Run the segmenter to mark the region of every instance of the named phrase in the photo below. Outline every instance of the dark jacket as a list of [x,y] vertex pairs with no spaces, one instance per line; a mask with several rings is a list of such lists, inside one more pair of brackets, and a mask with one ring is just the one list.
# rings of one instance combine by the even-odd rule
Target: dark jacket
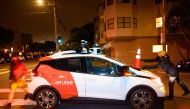
[[147,62],[159,62],[155,65],[149,66],[145,66],[141,68],[143,69],[147,69],[162,68],[168,75],[169,73],[169,76],[177,77],[178,76],[178,72],[175,67],[175,65],[171,62],[170,57],[170,56],[166,54],[166,55],[161,57],[157,56],[156,58],[150,59],[142,59],[142,61]]

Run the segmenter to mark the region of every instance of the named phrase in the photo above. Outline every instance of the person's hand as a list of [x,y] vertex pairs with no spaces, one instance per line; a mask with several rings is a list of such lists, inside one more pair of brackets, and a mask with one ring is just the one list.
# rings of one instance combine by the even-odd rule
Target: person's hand
[[148,69],[145,67],[141,67],[142,70]]
[[11,81],[13,80],[9,80],[9,83],[13,82]]

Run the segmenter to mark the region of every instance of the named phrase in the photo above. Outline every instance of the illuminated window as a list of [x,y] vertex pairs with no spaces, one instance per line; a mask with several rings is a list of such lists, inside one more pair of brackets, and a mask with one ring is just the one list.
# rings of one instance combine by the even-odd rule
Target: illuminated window
[[117,20],[117,27],[120,28],[131,28],[131,17],[118,17]]
[[113,29],[114,27],[114,18],[110,18],[110,20],[109,18],[107,24],[108,22],[107,26],[108,24],[108,29]]
[[137,19],[135,18],[133,18],[133,28],[135,28],[136,30],[137,26]]

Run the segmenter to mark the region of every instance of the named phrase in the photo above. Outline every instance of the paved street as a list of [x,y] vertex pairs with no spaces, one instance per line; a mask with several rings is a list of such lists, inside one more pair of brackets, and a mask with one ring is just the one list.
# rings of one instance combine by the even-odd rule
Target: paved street
[[[122,103],[115,102],[111,103],[105,102],[98,102],[98,103],[90,101],[73,102],[67,101],[65,101],[56,108],[58,109],[102,109],[117,109],[115,108],[122,109],[130,109],[130,107],[129,106]],[[175,84],[175,96],[174,100],[170,101],[166,100],[164,104],[162,105],[156,106],[155,109],[189,109],[190,105],[190,95],[183,97],[185,96],[180,96],[184,93],[183,92],[179,86],[180,85]],[[9,87],[8,78],[9,68],[9,64],[1,64],[0,67],[0,109],[5,109],[4,105],[7,103],[7,99],[9,90],[8,85]],[[19,90],[16,90],[16,95],[11,109],[38,109],[35,102],[28,100],[23,100],[24,94],[22,90],[21,89],[17,89]],[[165,73],[158,69],[156,70],[152,70],[154,73],[159,75],[163,81],[166,86],[167,93],[168,95],[168,88],[167,84],[168,80],[167,74],[166,76]],[[188,87],[190,90],[190,73],[180,73],[180,76],[181,78]],[[29,71],[29,72],[37,65],[37,61],[27,61],[23,62],[25,63]],[[28,74],[27,78],[27,82],[30,82],[31,76],[31,74]]]

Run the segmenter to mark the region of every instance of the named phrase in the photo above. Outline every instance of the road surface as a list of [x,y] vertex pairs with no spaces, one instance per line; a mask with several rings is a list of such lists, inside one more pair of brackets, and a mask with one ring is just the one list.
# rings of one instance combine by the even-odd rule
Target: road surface
[[[107,102],[83,101],[79,101],[76,102],[72,101],[64,101],[56,108],[59,109],[132,109],[127,105],[122,103],[116,102]],[[186,96],[180,96],[184,93],[183,92],[179,85],[175,84],[175,96],[174,100],[170,101],[166,100],[163,105],[159,105],[154,108],[156,109],[190,109],[190,95]],[[4,106],[7,102],[8,95],[9,89],[8,74],[9,76],[9,64],[0,64],[0,109],[6,109],[6,107]],[[39,107],[37,107],[35,102],[30,100],[23,100],[24,96],[24,92],[20,89],[17,89],[19,90],[16,90],[16,94],[13,102],[12,105],[11,109],[39,109]],[[161,70],[160,69],[156,69],[151,71],[158,75],[159,75],[163,81],[166,87],[167,92],[165,93],[168,94],[168,85],[167,87],[168,78],[166,74]],[[180,76],[181,78],[188,87],[190,90],[190,72],[188,73],[180,73]],[[38,61],[36,60],[30,60],[28,61],[24,61],[28,69],[28,71],[31,72],[35,67],[38,63]],[[31,78],[31,73],[29,73],[27,76],[27,82],[30,82]]]

